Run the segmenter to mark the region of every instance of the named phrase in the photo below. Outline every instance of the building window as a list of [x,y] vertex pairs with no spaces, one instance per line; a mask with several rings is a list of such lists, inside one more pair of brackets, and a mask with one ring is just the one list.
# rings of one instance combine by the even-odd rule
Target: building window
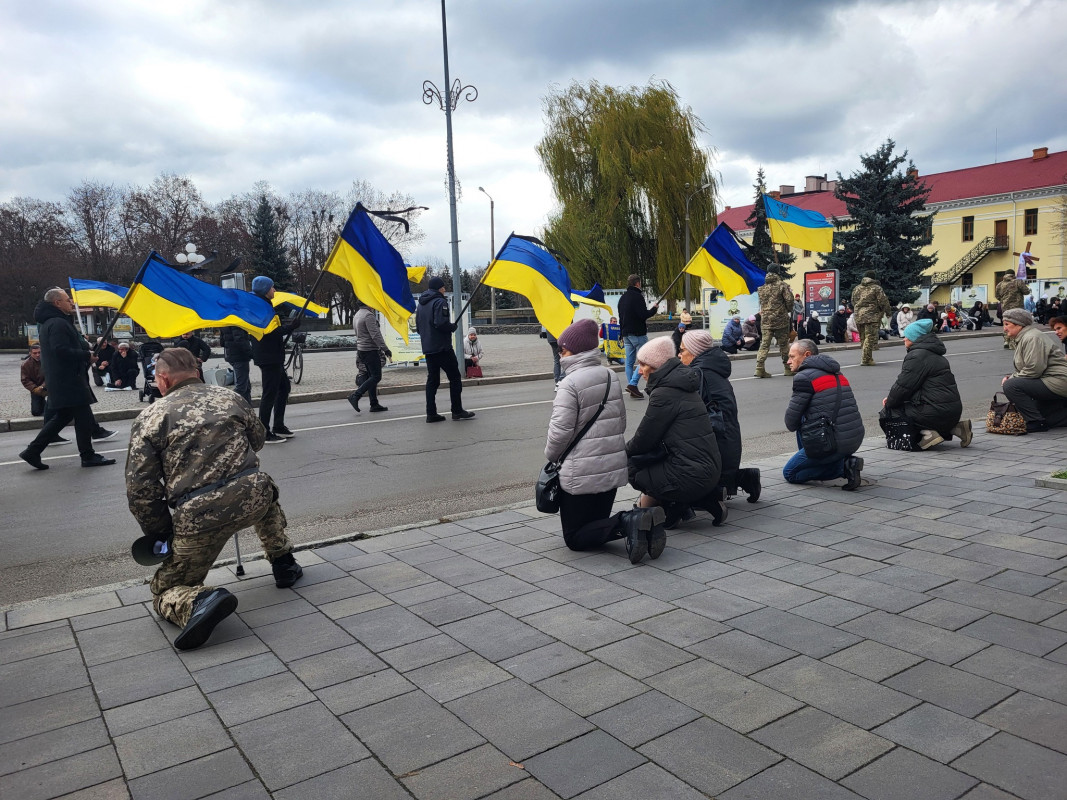
[[803,257],[808,258],[812,257],[812,251],[808,250],[804,250],[803,253]]
[[962,241],[973,241],[974,237],[974,216],[966,216],[962,218]]
[[784,255],[788,255],[790,252],[790,246],[787,244],[782,244],[781,247],[781,253]]
[[963,287],[966,288],[973,286],[973,273],[963,273],[960,280]]
[[1026,209],[1024,213],[1024,235],[1030,236],[1038,234],[1038,209]]

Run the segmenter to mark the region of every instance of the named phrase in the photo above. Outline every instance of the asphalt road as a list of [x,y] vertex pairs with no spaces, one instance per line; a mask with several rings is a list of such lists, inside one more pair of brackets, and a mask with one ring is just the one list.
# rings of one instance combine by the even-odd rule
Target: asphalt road
[[[542,464],[545,430],[553,395],[550,381],[466,388],[465,407],[479,412],[476,420],[425,425],[422,393],[390,395],[388,414],[356,416],[344,401],[291,405],[286,423],[299,435],[285,444],[268,446],[261,453],[262,466],[278,481],[293,540],[302,542],[445,517],[460,512],[531,500],[533,480]],[[33,436],[32,432],[0,434],[0,605],[136,578],[147,573],[129,558],[128,545],[141,534],[126,506],[122,467],[130,422],[108,423],[120,436],[100,445],[100,452],[119,459],[117,466],[82,470],[74,445],[48,448],[45,459],[52,468],[42,473],[29,468],[16,455]],[[734,381],[747,460],[795,450],[795,436],[784,431],[783,414],[791,389],[776,359],[771,362],[776,379],[754,380],[752,360],[734,362]],[[1001,377],[1012,369],[1010,352],[1003,349],[999,336],[946,342],[968,417],[983,418]],[[858,367],[859,350],[835,353],[848,375],[865,416],[869,436],[878,433],[876,414],[905,354],[900,346],[881,349],[876,367]],[[636,429],[644,404],[627,399],[629,431]],[[241,535],[244,547],[253,548],[253,534]],[[447,408],[447,390],[442,388],[438,400]]]

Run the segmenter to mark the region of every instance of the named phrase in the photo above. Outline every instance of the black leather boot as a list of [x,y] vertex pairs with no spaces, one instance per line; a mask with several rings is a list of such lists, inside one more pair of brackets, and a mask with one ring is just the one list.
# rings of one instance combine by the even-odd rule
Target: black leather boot
[[754,503],[758,501],[761,494],[760,472],[758,468],[746,468],[738,470],[738,486],[748,494],[748,503]]
[[177,650],[188,650],[200,647],[209,637],[215,627],[236,609],[238,602],[237,598],[225,589],[219,588],[208,591],[201,592],[194,601],[191,615],[189,620],[173,643]]
[[282,556],[277,558],[271,562],[272,570],[278,588],[288,588],[294,585],[297,580],[302,576],[302,569],[290,552]]

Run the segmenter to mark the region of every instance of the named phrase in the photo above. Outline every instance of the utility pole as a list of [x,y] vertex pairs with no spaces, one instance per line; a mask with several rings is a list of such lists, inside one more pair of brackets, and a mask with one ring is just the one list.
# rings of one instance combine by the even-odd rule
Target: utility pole
[[[480,191],[486,195],[490,200],[491,241],[491,251],[489,265],[491,265],[496,253],[495,248],[495,223],[494,212],[495,202],[491,195],[482,187],[478,187]],[[489,289],[491,301],[491,324],[495,326],[497,321],[495,290],[491,285]]]

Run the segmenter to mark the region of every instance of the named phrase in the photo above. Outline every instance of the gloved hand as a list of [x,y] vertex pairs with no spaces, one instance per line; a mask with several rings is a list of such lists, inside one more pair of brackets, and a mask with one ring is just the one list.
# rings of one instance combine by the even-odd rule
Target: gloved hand
[[392,359],[393,355],[392,351],[390,349],[386,348],[384,352],[386,353],[387,358]]
[[458,323],[450,323],[449,328],[450,332],[455,332],[458,328]]

